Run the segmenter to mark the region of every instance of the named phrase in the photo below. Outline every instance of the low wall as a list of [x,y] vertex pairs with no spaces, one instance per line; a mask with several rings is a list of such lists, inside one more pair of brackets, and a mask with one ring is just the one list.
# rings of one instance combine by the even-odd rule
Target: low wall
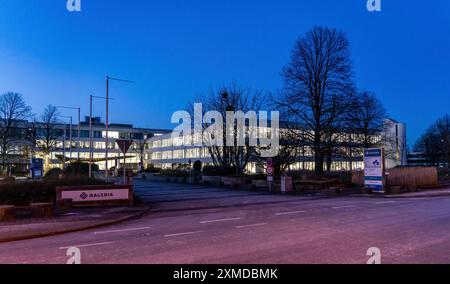
[[[410,188],[421,188],[432,187],[438,185],[438,170],[433,167],[409,167],[407,168],[397,168],[386,170],[387,176],[387,184],[390,186],[400,186]],[[357,171],[352,173],[352,183],[360,186],[364,186],[364,171]]]
[[225,176],[220,179],[222,179],[222,183],[226,186],[237,187],[244,185],[249,184],[250,178],[246,177],[237,177],[229,176]]
[[106,185],[102,186],[89,186],[67,187],[58,187],[56,190],[56,195],[57,199],[71,199],[73,206],[77,207],[84,206],[114,206],[133,205],[133,185]]
[[221,184],[222,180],[221,176],[202,176],[202,182],[206,184],[219,185]]

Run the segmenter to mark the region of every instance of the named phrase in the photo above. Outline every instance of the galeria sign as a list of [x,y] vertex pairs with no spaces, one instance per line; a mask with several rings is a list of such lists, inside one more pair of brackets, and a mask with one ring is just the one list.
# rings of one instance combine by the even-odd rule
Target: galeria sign
[[112,206],[133,205],[133,185],[94,185],[92,186],[59,187],[56,190],[56,195],[57,199],[72,200],[73,206]]
[[384,148],[375,148],[373,149],[364,149],[364,172],[365,188],[370,189],[376,192],[384,192],[384,178],[385,174],[384,157]]
[[100,190],[91,190],[69,191],[62,191],[62,199],[72,199],[73,202],[90,202],[94,201],[117,200],[129,200],[129,189],[124,189]]

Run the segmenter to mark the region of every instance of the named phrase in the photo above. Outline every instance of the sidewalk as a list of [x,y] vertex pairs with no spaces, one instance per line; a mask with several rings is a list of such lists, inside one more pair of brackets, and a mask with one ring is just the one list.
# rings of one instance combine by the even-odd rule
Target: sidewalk
[[99,227],[113,224],[139,217],[150,211],[149,206],[136,206],[132,207],[96,208],[74,209],[67,213],[56,214],[51,218],[47,218],[19,219],[15,221],[5,222],[0,222],[0,243],[21,240],[43,237],[73,232]]
[[443,189],[424,190],[417,192],[405,193],[394,195],[387,195],[383,197],[387,198],[414,198],[431,197],[450,196],[450,188],[447,188]]

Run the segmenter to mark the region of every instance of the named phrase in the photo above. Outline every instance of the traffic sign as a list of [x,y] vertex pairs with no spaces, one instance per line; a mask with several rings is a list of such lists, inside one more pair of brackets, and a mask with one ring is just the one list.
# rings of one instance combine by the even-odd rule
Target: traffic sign
[[274,168],[270,166],[268,167],[267,167],[266,171],[267,175],[272,176],[274,173]]
[[126,154],[133,143],[134,141],[132,140],[118,139],[116,142],[121,150],[123,154]]

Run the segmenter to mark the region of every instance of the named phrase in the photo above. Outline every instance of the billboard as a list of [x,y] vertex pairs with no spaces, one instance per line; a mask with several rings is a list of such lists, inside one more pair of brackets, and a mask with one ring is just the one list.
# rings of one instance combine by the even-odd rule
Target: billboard
[[365,188],[371,189],[375,192],[379,192],[383,193],[384,191],[385,164],[384,157],[384,148],[376,148],[372,149],[364,149],[364,180]]

